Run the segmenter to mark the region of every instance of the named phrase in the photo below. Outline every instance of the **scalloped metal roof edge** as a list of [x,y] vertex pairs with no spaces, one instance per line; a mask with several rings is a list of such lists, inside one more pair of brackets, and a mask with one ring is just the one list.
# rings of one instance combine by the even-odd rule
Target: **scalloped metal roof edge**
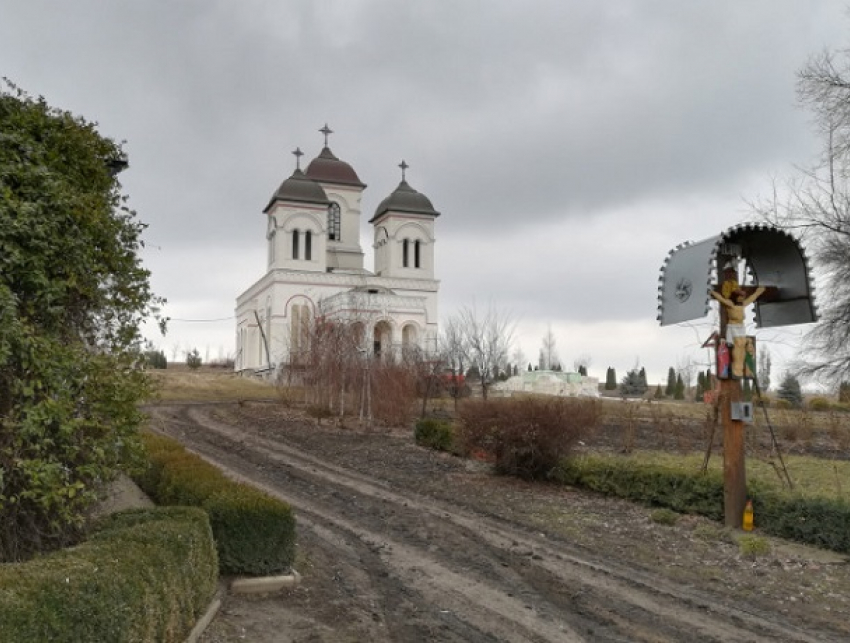
[[819,313],[815,293],[813,277],[808,257],[798,238],[785,230],[772,225],[757,223],[743,223],[735,225],[718,235],[696,242],[686,241],[679,244],[668,252],[661,267],[658,280],[657,297],[657,311],[656,320],[661,324],[663,312],[663,297],[666,281],[666,271],[673,256],[682,249],[715,240],[707,267],[705,287],[706,300],[703,317],[709,314],[710,308],[710,296],[712,271],[716,266],[718,252],[724,243],[734,243],[734,235],[739,232],[762,231],[776,232],[789,238],[799,250],[806,277],[813,315],[816,321],[819,317]]

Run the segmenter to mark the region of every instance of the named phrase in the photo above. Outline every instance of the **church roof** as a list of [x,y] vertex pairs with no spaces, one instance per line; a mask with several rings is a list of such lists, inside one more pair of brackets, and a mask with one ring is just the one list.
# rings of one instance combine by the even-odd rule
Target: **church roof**
[[311,161],[306,170],[306,176],[314,180],[329,183],[354,186],[363,188],[367,187],[360,180],[352,166],[336,157],[326,145],[317,157]]
[[391,210],[397,212],[431,215],[435,217],[441,214],[435,210],[430,200],[423,194],[415,190],[403,178],[397,188],[379,204],[370,222],[373,222],[384,213]]
[[307,177],[300,169],[296,169],[290,177],[283,181],[281,185],[273,195],[263,212],[267,212],[276,201],[292,201],[322,205],[329,205],[330,203],[324,190],[317,182]]

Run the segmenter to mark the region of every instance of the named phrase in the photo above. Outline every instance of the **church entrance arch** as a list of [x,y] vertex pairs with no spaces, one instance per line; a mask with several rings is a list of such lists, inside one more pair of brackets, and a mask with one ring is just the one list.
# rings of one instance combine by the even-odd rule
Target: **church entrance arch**
[[374,326],[373,343],[373,352],[375,356],[385,359],[389,356],[392,344],[392,329],[388,321],[380,321]]

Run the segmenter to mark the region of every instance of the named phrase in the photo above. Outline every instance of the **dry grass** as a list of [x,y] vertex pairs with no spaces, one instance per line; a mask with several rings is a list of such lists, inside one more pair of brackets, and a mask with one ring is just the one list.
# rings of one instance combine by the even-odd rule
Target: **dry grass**
[[150,372],[157,384],[157,394],[153,401],[204,401],[228,401],[268,399],[277,399],[279,394],[273,385],[256,379],[238,376],[232,373],[205,370],[189,371],[158,370]]

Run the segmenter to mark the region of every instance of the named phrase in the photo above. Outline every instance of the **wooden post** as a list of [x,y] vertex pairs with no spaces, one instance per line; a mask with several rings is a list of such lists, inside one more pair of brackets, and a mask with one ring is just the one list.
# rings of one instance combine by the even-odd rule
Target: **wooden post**
[[[724,486],[724,522],[727,527],[741,528],[746,499],[746,478],[744,432],[744,422],[731,419],[731,404],[741,401],[743,396],[740,380],[725,379],[720,381],[720,406],[723,429],[724,464],[723,468]],[[727,314],[725,307],[720,305],[720,328],[719,337],[726,337]],[[719,255],[718,260],[718,274],[729,261],[735,261],[731,256]]]
[[744,422],[731,419],[731,409],[732,403],[741,401],[742,397],[741,385],[739,380],[727,379],[721,381],[721,414],[723,430],[724,463],[723,467],[724,477],[724,522],[727,527],[741,528],[743,513],[746,502],[746,479],[744,433]]

